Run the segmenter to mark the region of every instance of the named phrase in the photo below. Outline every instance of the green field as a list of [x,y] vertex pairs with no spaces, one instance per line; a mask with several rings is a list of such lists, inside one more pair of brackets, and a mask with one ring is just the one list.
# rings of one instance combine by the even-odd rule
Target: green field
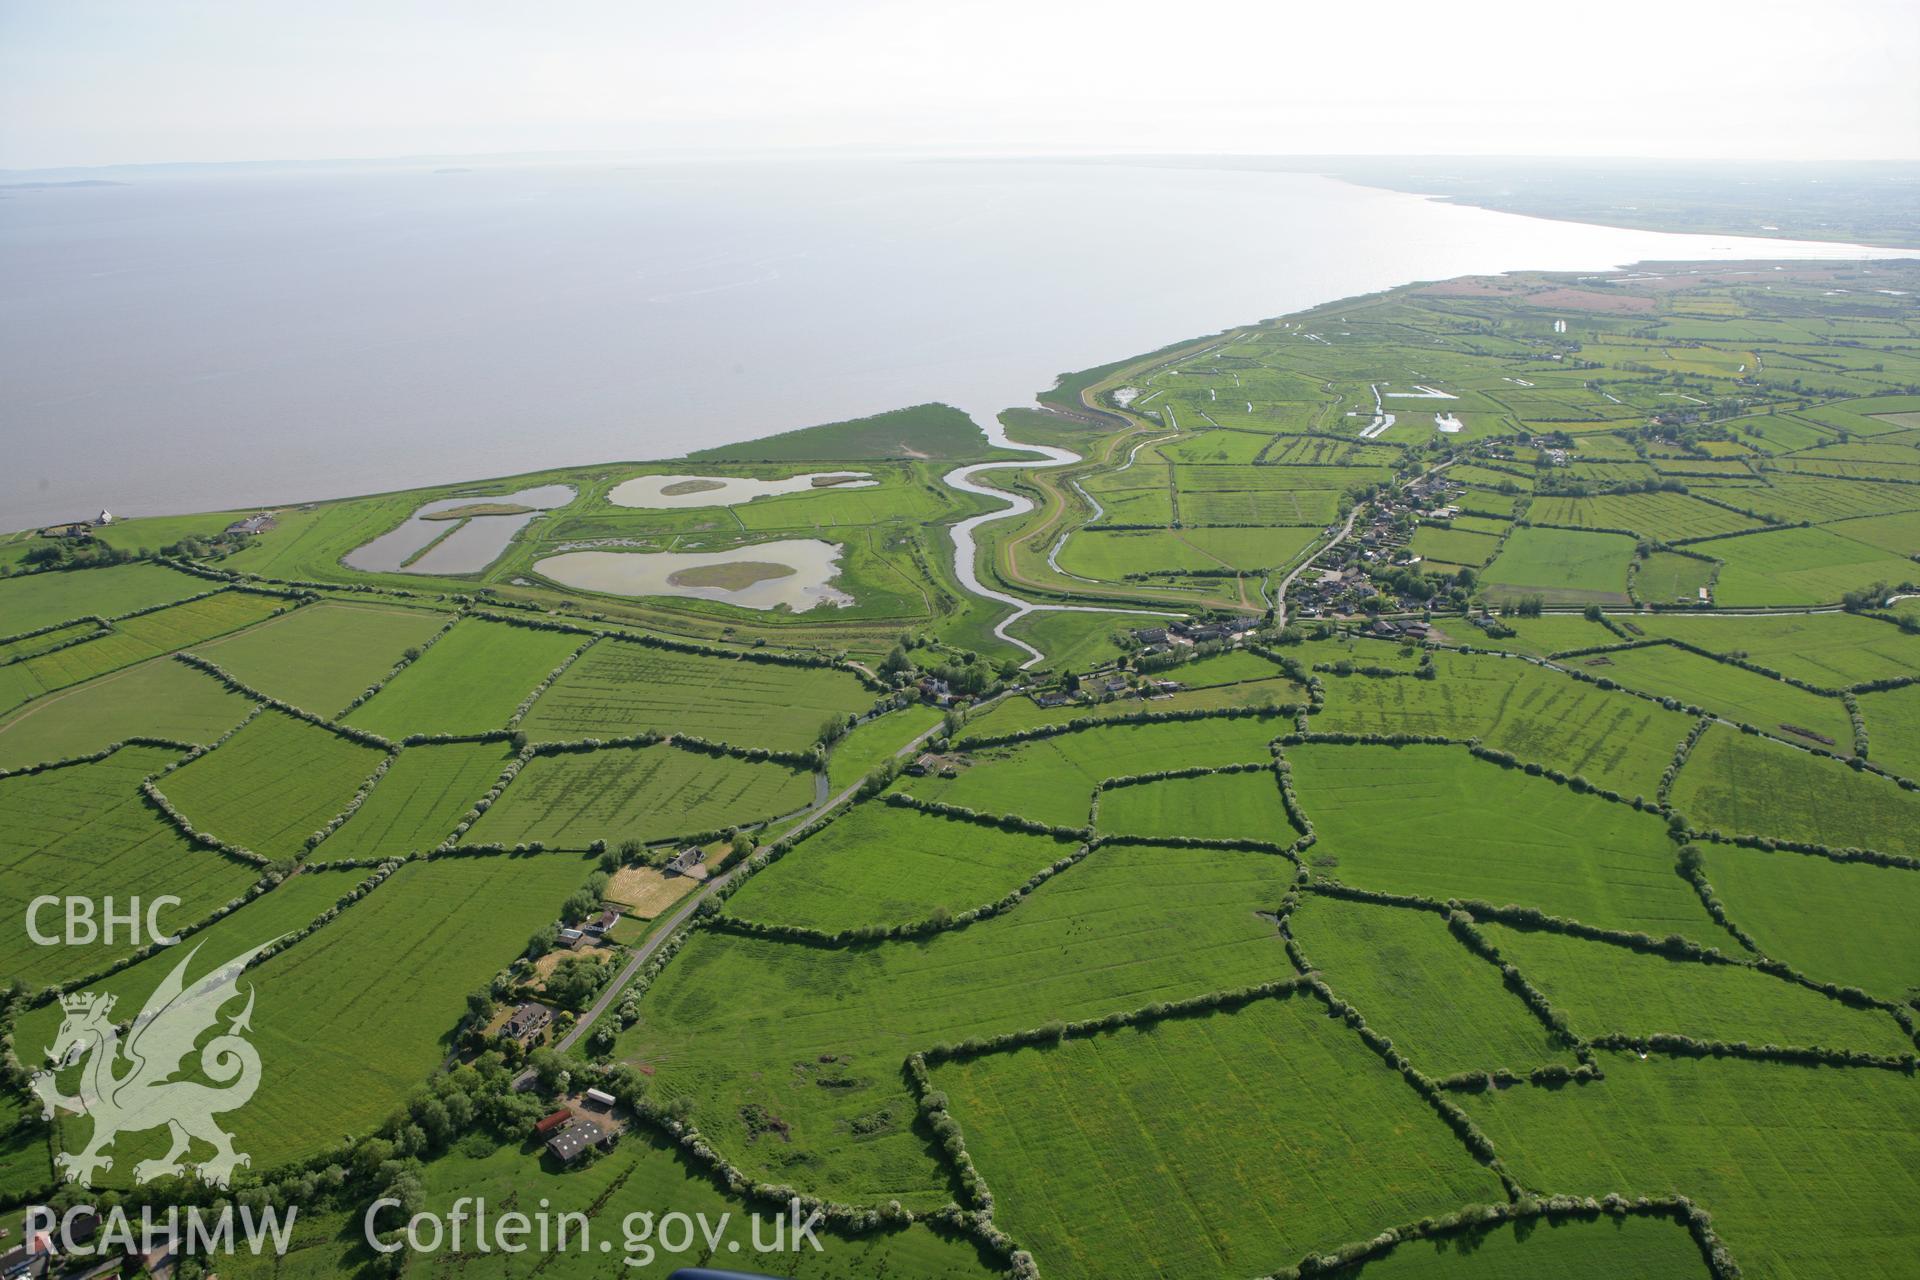
[[[367,1132],[442,1060],[468,994],[521,950],[531,933],[554,918],[560,902],[586,879],[587,864],[566,854],[521,859],[465,857],[411,863],[310,937],[261,965],[248,976],[256,988],[252,1035],[264,1070],[260,1088],[248,1105],[224,1118],[240,1147],[261,1167],[323,1151],[345,1134]],[[131,1173],[132,1157],[164,1150],[165,1131],[119,1139],[114,1174]]]
[[[1851,754],[1852,726],[1846,707],[1838,697],[1822,697],[1783,682],[1671,646],[1656,645],[1567,660],[1569,666],[1654,696],[1675,698],[1735,722],[1749,724],[1771,736]],[[1811,730],[1816,737],[1795,730]]]
[[540,756],[528,763],[464,838],[467,842],[513,844],[538,841],[551,847],[583,849],[597,839],[614,846],[626,839],[654,841],[756,823],[805,808],[813,797],[813,775],[782,764],[704,755],[666,745],[637,748],[614,748]]
[[355,814],[319,847],[318,857],[329,860],[396,856],[432,849],[451,833],[455,825],[490,788],[516,754],[509,744],[494,742],[413,746],[403,749]]
[[[1920,683],[1892,690],[1861,695],[1857,701],[1869,732],[1869,755],[1875,764],[1911,779],[1920,778]],[[4,759],[5,729],[0,726],[0,759]]]
[[1855,772],[1839,763],[1716,724],[1703,736],[1680,773],[1672,794],[1672,803],[1696,829],[1716,829],[1728,834],[1751,834],[1843,848],[1860,847],[1911,855],[1920,852],[1920,797],[1876,776]]
[[828,759],[829,788],[836,792],[859,781],[873,768],[891,759],[897,751],[922,733],[941,723],[944,716],[934,708],[917,703],[862,723],[834,744]]
[[1508,537],[1499,554],[1481,576],[1481,591],[1491,599],[1500,600],[1537,595],[1552,603],[1582,603],[1623,604],[1627,602],[1627,567],[1634,549],[1634,540],[1623,535],[1540,528],[1516,528]]
[[1165,838],[1187,837],[1254,840],[1285,846],[1297,837],[1287,818],[1276,780],[1269,770],[1170,779],[1103,791],[1097,827],[1102,834]]
[[[549,1202],[552,1213],[582,1213],[597,1238],[612,1242],[620,1275],[661,1279],[678,1267],[713,1264],[803,1280],[826,1280],[834,1276],[909,1277],[913,1280],[980,1280],[990,1272],[975,1247],[921,1225],[848,1237],[819,1229],[820,1250],[755,1249],[747,1214],[769,1210],[725,1195],[658,1140],[643,1134],[628,1134],[613,1151],[587,1168],[555,1169],[551,1158],[514,1147],[498,1147],[483,1155],[460,1152],[430,1162],[422,1172],[430,1211],[446,1214],[458,1197],[478,1196],[490,1204]],[[449,1280],[502,1280],[523,1275],[536,1256],[468,1253],[421,1257],[412,1271]],[[662,1217],[666,1210],[703,1215],[723,1235],[712,1256],[697,1229],[691,1249],[676,1255],[660,1247],[659,1229],[647,1234],[638,1213]],[[575,1248],[536,1258],[540,1276],[560,1280],[606,1277],[608,1259],[593,1247]],[[316,1244],[318,1275],[349,1269],[360,1260],[337,1242]],[[362,1239],[357,1224],[343,1234],[349,1245]],[[774,1231],[768,1222],[762,1226],[769,1244]],[[654,1259],[646,1263],[642,1248],[652,1248]],[[628,1254],[628,1232],[637,1239]]]
[[[109,945],[104,936],[65,945],[38,945],[25,928],[29,900],[49,891],[92,899],[96,916],[104,916],[108,896],[123,914],[134,897],[148,904],[161,895],[178,896],[181,905],[162,909],[155,920],[165,929],[200,920],[243,892],[260,877],[258,870],[214,852],[195,848],[143,800],[137,789],[142,778],[164,768],[178,753],[162,749],[127,746],[102,761],[0,780],[0,895],[12,925],[0,936],[0,972],[37,984],[85,976],[134,952],[146,939],[130,940],[123,925]],[[43,935],[65,937],[60,907],[42,911],[38,924]]]
[[1808,605],[1838,602],[1847,591],[1864,588],[1877,581],[1897,583],[1915,578],[1916,566],[1910,561],[1821,528],[1792,528],[1739,536],[1707,544],[1711,554],[1724,562],[1715,591],[1716,602],[1725,606]]
[[0,699],[10,705],[42,694],[58,690],[262,621],[291,604],[283,597],[228,590],[210,597],[190,600],[115,623],[112,630],[91,640],[0,668]]
[[196,829],[270,858],[295,857],[304,850],[307,838],[340,813],[382,760],[381,752],[282,713],[269,709],[212,751],[156,781],[156,785]]
[[10,636],[84,616],[112,618],[213,590],[216,584],[158,565],[140,563],[96,568],[31,574],[0,582],[0,632]]
[[345,723],[397,740],[411,734],[464,734],[503,729],[521,701],[583,642],[584,637],[468,618],[457,626],[367,702],[347,717]]
[[1040,1049],[996,1054],[936,1070],[932,1075],[966,1134],[970,1153],[1002,1205],[1000,1220],[1052,1277],[1127,1277],[1264,1274],[1313,1250],[1370,1237],[1382,1222],[1396,1223],[1500,1197],[1499,1188],[1402,1080],[1309,994],[1296,994],[1222,1016],[1182,1019]]
[[752,878],[727,902],[727,913],[744,919],[807,927],[827,931],[926,920],[942,909],[953,915],[997,900],[1049,865],[1072,854],[1077,843],[1021,833],[887,805],[865,805],[802,842],[776,864]]
[[800,751],[813,743],[826,720],[868,710],[876,697],[851,674],[838,670],[708,657],[608,639],[596,643],[538,699],[520,726],[536,742],[622,737],[645,731],[688,733],[741,746]]
[[1390,1038],[1422,1071],[1437,1078],[1463,1071],[1505,1068],[1520,1074],[1550,1062],[1571,1064],[1571,1057],[1516,995],[1505,989],[1498,969],[1467,949],[1438,914],[1309,894],[1289,919],[1292,934],[1307,959],[1338,995],[1364,1010],[1371,1027]]
[[[1041,707],[1030,697],[1015,695],[1005,698],[988,713],[970,719],[955,739],[963,748],[970,739],[1014,733],[1044,725],[1061,724],[1082,719],[1107,719],[1181,710],[1215,710],[1244,707],[1267,708],[1304,705],[1307,696],[1300,686],[1276,675],[1274,665],[1256,657],[1236,654],[1227,656],[1229,663],[1247,662],[1246,675],[1257,677],[1220,684],[1204,684],[1144,700],[1130,694],[1106,695],[1098,680],[1083,682],[1083,689],[1097,690],[1098,701],[1084,701],[1056,707]],[[1210,659],[1188,666],[1155,676],[1184,684],[1192,678],[1229,674],[1228,669],[1216,666],[1222,659]]]
[[1911,945],[1915,913],[1920,910],[1920,871],[1853,863],[1837,863],[1820,856],[1711,846],[1703,851],[1706,873],[1734,921],[1753,935],[1764,952],[1820,980],[1861,987],[1886,999],[1911,999],[1920,993],[1920,950]]
[[1604,1082],[1559,1090],[1519,1088],[1460,1099],[1524,1183],[1579,1195],[1687,1194],[1713,1215],[1715,1229],[1748,1275],[1808,1277],[1896,1277],[1907,1271],[1915,1236],[1911,1207],[1920,1192],[1920,1091],[1904,1075],[1872,1070],[1825,1070],[1738,1060],[1636,1060],[1630,1055],[1606,1054]]
[[130,736],[150,736],[197,745],[208,745],[242,720],[253,704],[207,675],[178,662],[163,657],[34,702],[0,720],[0,769],[90,754]]
[[1692,719],[1646,700],[1612,692],[1512,659],[1445,655],[1437,664],[1441,674],[1434,680],[1357,676],[1325,678],[1328,704],[1310,720],[1315,732],[1394,733],[1481,739],[1485,745],[1577,775],[1625,794],[1652,796],[1677,746],[1692,727]]
[[1702,598],[1700,591],[1705,588],[1710,596],[1717,569],[1713,562],[1671,552],[1655,552],[1642,560],[1633,584],[1635,594],[1640,600],[1652,603],[1698,603]]
[[1623,529],[1665,542],[1759,528],[1761,521],[1700,501],[1685,494],[1655,492],[1586,498],[1536,498],[1527,514],[1534,523],[1600,529]]
[[[911,1130],[913,1106],[899,1071],[905,1054],[933,1043],[1024,1028],[1051,1017],[1079,1018],[1271,980],[1288,970],[1274,925],[1257,912],[1274,910],[1290,879],[1291,864],[1270,855],[1109,845],[1035,891],[1021,906],[992,920],[916,942],[834,950],[698,933],[647,995],[645,1018],[621,1036],[617,1056],[655,1069],[654,1086],[664,1096],[689,1096],[700,1131],[731,1159],[757,1174],[782,1176],[804,1167],[810,1184],[833,1196],[932,1207],[948,1200],[947,1180],[926,1140]],[[753,1140],[743,1109],[760,1107],[789,1127],[786,1140]]]
[[1088,822],[1092,789],[1104,779],[1175,768],[1258,762],[1270,758],[1267,743],[1289,730],[1290,721],[1271,716],[1248,716],[1153,724],[1101,725],[1026,742],[971,752],[972,763],[952,779],[931,775],[902,783],[910,794],[991,814],[1013,813],[1057,825],[1080,827]]
[[1527,906],[1601,927],[1713,939],[1715,929],[1685,882],[1674,873],[1675,850],[1659,818],[1479,760],[1460,747],[1304,745],[1286,750],[1300,804],[1320,837],[1308,854],[1309,865],[1350,885],[1389,892]]
[[1912,1041],[1884,1011],[1857,1009],[1780,978],[1743,967],[1674,960],[1546,931],[1527,931],[1487,923],[1483,935],[1542,992],[1577,1034],[1590,1038],[1615,1033],[1642,1036],[1676,1034],[1704,1040],[1834,1046],[1896,1056],[1912,1052]]
[[376,682],[384,679],[406,651],[425,644],[449,619],[449,615],[422,610],[354,604],[324,603],[305,608],[238,636],[199,645],[195,652],[219,665],[249,687],[321,716],[334,715]]
[[1909,634],[1888,623],[1856,614],[1829,613],[1731,617],[1691,617],[1675,614],[1641,616],[1634,621],[1650,637],[1673,638],[1718,653],[1739,654],[1754,663],[1824,688],[1843,688],[1866,681],[1913,675],[1920,667],[1920,635]]
[[1598,1280],[1630,1276],[1646,1280],[1705,1280],[1710,1274],[1698,1248],[1682,1223],[1668,1219],[1634,1217],[1626,1219],[1514,1224],[1452,1238],[1399,1245],[1384,1258],[1366,1263],[1346,1274],[1371,1280],[1535,1280],[1543,1275]]

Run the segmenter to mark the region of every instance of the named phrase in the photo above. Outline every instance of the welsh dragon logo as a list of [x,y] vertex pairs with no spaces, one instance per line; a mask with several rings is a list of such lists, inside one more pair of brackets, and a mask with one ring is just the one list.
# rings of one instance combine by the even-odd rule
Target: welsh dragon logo
[[[198,1177],[215,1186],[226,1187],[236,1166],[251,1163],[213,1117],[247,1104],[262,1078],[258,1052],[242,1035],[249,1030],[254,994],[250,986],[245,1007],[198,1050],[199,1074],[214,1084],[178,1078],[203,1034],[217,1024],[222,1007],[237,996],[240,973],[271,941],[232,960],[189,986],[185,974],[199,947],[182,958],[125,1030],[125,1041],[111,1018],[115,997],[86,992],[63,995],[64,1021],[46,1053],[54,1068],[37,1073],[30,1082],[48,1120],[59,1110],[92,1119],[91,1138],[81,1153],[59,1152],[54,1161],[68,1181],[90,1186],[97,1170],[111,1170],[113,1157],[102,1153],[120,1135],[166,1126],[172,1145],[164,1157],[140,1161],[133,1170],[137,1184],[186,1170],[183,1160],[195,1138],[215,1148],[212,1158],[196,1162]],[[61,1094],[55,1075],[83,1061],[75,1097]]]

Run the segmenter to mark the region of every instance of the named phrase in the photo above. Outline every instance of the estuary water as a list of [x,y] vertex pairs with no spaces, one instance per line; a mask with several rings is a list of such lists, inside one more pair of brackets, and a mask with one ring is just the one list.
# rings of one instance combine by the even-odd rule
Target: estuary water
[[138,515],[280,503],[511,474],[553,465],[656,457],[919,402],[945,400],[985,421],[1072,369],[1115,360],[1181,339],[1411,280],[1525,268],[1586,270],[1651,259],[1893,256],[1891,251],[1718,236],[1673,236],[1516,217],[1298,174],[1031,162],[813,160],[803,162],[396,166],[318,171],[140,172],[117,186],[0,189],[0,530],[111,511]]

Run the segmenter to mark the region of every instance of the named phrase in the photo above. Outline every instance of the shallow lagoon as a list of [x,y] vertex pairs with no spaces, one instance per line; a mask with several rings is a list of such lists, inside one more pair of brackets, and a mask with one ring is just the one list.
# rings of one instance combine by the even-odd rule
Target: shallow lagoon
[[682,475],[647,475],[625,481],[608,492],[608,501],[617,506],[653,509],[731,506],[760,497],[830,489],[866,488],[877,484],[869,472],[838,471],[806,473],[778,480],[737,477]]
[[[421,574],[459,574],[480,572],[501,555],[517,532],[543,511],[567,504],[577,491],[570,485],[551,484],[502,495],[468,495],[436,500],[423,505],[398,527],[360,546],[342,558],[347,567],[370,572],[401,572]],[[448,521],[431,517],[481,503],[534,508],[525,513],[473,516],[450,527]],[[420,555],[438,537],[441,541]]]
[[[838,574],[842,545],[814,539],[796,539],[752,544],[717,553],[595,550],[567,551],[538,560],[534,569],[552,580],[575,589],[625,596],[678,596],[709,600],[766,611],[784,605],[798,613],[826,604],[843,607],[855,603],[852,596],[830,584]],[[728,576],[714,572],[726,565],[741,566],[737,586],[709,585]],[[768,574],[775,566],[790,569],[790,573]]]

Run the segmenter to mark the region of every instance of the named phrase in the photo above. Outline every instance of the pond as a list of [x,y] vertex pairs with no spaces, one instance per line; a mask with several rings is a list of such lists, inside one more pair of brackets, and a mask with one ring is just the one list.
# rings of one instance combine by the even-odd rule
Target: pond
[[608,501],[617,506],[654,509],[737,505],[755,498],[829,488],[866,488],[877,484],[869,472],[836,471],[808,473],[777,480],[737,477],[682,475],[647,475],[628,480],[613,488],[608,495]]
[[[435,500],[422,505],[403,524],[349,552],[342,560],[348,567],[369,572],[401,572],[421,574],[463,574],[481,572],[506,550],[514,535],[542,511],[565,505],[576,495],[573,486],[552,483],[502,495],[468,495]],[[461,515],[470,507],[484,514]]]
[[749,609],[767,610],[783,606],[800,613],[824,604],[844,607],[854,603],[854,598],[831,584],[838,574],[842,545],[818,540],[796,539],[754,544],[720,552],[647,552],[608,550],[569,550],[537,560],[534,567],[543,575],[569,588],[625,596],[678,596],[717,601]]

